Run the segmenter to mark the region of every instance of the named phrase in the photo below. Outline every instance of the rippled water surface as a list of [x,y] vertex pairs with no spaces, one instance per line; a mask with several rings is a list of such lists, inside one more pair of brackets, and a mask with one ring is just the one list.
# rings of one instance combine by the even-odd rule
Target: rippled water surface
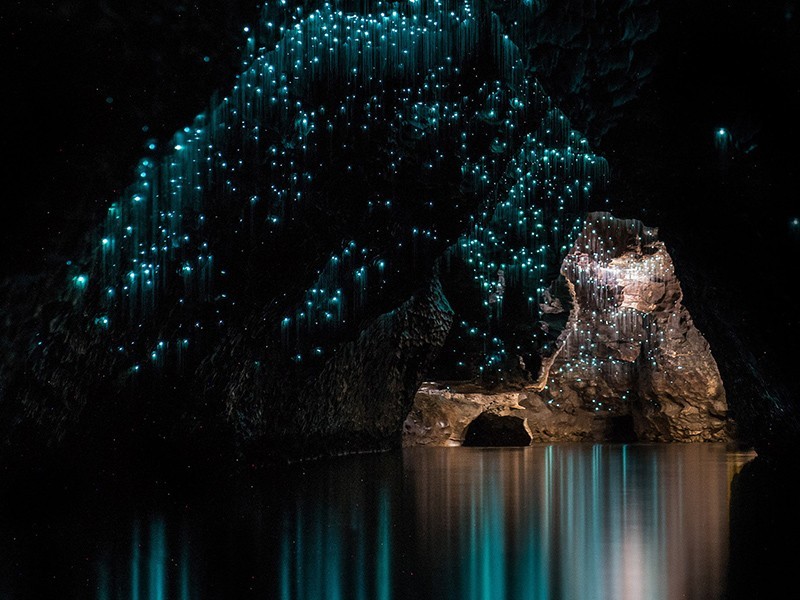
[[0,521],[0,598],[172,599],[243,598],[374,600],[405,599],[667,599],[722,598],[725,588],[729,540],[729,496],[732,477],[752,455],[727,452],[721,445],[557,445],[512,449],[418,448],[387,454],[338,458],[203,486],[178,490],[166,485],[61,492],[32,504],[3,506]]

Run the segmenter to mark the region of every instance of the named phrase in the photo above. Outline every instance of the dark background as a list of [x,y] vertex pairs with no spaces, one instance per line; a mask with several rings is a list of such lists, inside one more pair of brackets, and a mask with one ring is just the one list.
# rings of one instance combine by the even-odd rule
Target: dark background
[[147,153],[150,140],[163,143],[205,108],[214,90],[230,87],[241,67],[243,27],[257,19],[259,2],[201,0],[193,2],[158,0],[102,0],[95,2],[57,0],[4,3],[2,9],[5,118],[5,146],[10,152],[3,165],[6,188],[2,198],[2,240],[0,247],[4,274],[39,268],[48,261],[60,260],[95,221],[94,217],[130,183],[136,162]]
[[[256,21],[259,3],[253,0],[183,2],[104,0],[96,2],[57,0],[50,2],[13,2],[2,5],[5,144],[2,238],[3,272],[38,268],[54,248],[62,248],[91,221],[92,211],[109,203],[129,181],[135,162],[146,153],[149,139],[163,142],[205,108],[213,91],[229,87],[239,69],[242,28]],[[761,2],[706,0],[661,2],[661,25],[655,40],[659,64],[645,92],[625,109],[626,119],[602,139],[597,150],[611,161],[616,191],[611,200],[657,225],[678,215],[687,221],[738,212],[751,235],[740,244],[751,249],[747,255],[759,255],[763,244],[793,244],[783,248],[796,254],[799,228],[791,223],[799,215],[797,177],[800,92],[800,17],[796,0]],[[721,126],[731,131],[735,150],[723,158],[714,146],[714,132]],[[757,198],[747,201],[743,192],[725,187],[726,180],[749,181]],[[708,241],[725,238],[718,227],[707,228]]]
[[[625,106],[622,120],[597,142],[597,151],[611,163],[612,185],[608,205],[618,216],[632,216],[658,227],[677,263],[689,307],[718,356],[735,351],[734,369],[755,369],[767,387],[776,386],[784,400],[795,397],[800,323],[791,289],[800,271],[800,214],[798,166],[800,162],[800,7],[797,0],[768,2],[704,0],[660,2],[660,30],[647,46],[657,54],[657,68],[639,97]],[[149,142],[163,143],[205,107],[213,91],[230,87],[240,67],[243,27],[256,21],[259,4],[252,0],[180,2],[163,0],[82,2],[5,2],[2,8],[4,101],[4,186],[0,196],[0,276],[16,275],[63,263],[106,206],[129,183],[135,162],[147,152]],[[730,145],[721,150],[715,142],[719,127],[730,133]],[[728,368],[726,386],[736,385]]]

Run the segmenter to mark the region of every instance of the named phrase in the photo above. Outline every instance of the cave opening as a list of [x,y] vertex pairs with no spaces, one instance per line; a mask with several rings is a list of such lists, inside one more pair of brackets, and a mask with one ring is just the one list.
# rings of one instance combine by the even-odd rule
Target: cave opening
[[636,433],[633,415],[629,414],[626,415],[614,416],[607,418],[606,437],[606,441],[616,443],[634,443],[639,441]]

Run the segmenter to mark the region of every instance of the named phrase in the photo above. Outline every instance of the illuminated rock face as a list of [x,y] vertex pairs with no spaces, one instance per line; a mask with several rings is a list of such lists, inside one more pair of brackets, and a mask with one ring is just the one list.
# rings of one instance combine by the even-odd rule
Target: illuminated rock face
[[588,409],[610,417],[631,415],[638,439],[666,441],[725,440],[725,421],[727,410],[723,385],[708,343],[694,325],[688,310],[682,303],[682,291],[670,257],[654,229],[646,227],[639,221],[617,219],[606,213],[593,213],[588,217],[584,230],[564,262],[562,272],[572,293],[574,304],[568,324],[559,340],[559,349],[554,355],[542,396],[556,406]]
[[519,403],[528,396],[524,391],[517,390],[489,393],[481,387],[466,384],[456,386],[438,385],[432,382],[425,382],[417,392],[413,408],[405,421],[403,442],[405,446],[420,445],[449,446],[458,446],[464,442],[468,426],[482,414],[490,414],[500,416],[509,416],[513,414],[521,414],[526,408]]
[[[681,288],[670,257],[655,231],[636,220],[619,220],[606,213],[591,213],[571,252],[566,257],[561,270],[572,302],[569,318],[557,341],[555,353],[544,360],[538,381],[521,389],[488,392],[456,385],[441,390],[429,385],[422,388],[406,423],[407,443],[452,444],[462,442],[466,425],[483,411],[526,418],[534,441],[628,439],[659,441],[721,441],[727,439],[725,391],[708,343],[694,326],[688,310],[683,306]],[[555,300],[543,314],[552,313]]]

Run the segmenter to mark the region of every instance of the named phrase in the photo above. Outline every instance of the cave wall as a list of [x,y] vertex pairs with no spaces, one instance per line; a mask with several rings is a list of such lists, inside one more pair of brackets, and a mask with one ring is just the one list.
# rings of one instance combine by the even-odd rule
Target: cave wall
[[[262,363],[248,362],[231,377],[226,377],[221,395],[224,399],[226,420],[234,427],[236,437],[249,457],[276,455],[291,459],[341,453],[388,449],[399,445],[402,424],[410,409],[413,398],[436,354],[441,348],[452,324],[453,312],[442,292],[438,278],[433,279],[394,311],[381,315],[365,326],[357,339],[342,343],[320,372],[299,373],[288,371],[278,361]],[[241,353],[250,341],[238,336],[217,351],[224,356]],[[211,377],[216,373],[219,362],[212,355],[199,370]]]
[[[512,168],[533,164],[530,156],[515,160],[514,153],[541,143],[552,151],[581,149],[556,135],[541,135],[563,112],[544,113],[558,105],[593,141],[621,116],[621,111],[650,77],[655,59],[652,44],[659,17],[653,3],[624,1],[600,11],[596,2],[488,3],[495,24],[485,32],[510,31],[512,44],[489,44],[493,55],[469,64],[482,72],[447,80],[477,98],[465,126],[476,143],[454,164],[437,163],[436,145],[457,153],[461,139],[444,136],[424,114],[393,105],[363,115],[355,108],[368,97],[367,90],[355,91],[345,107],[354,124],[371,132],[363,144],[339,130],[324,141],[334,152],[306,152],[301,112],[322,98],[333,98],[332,105],[354,92],[329,74],[291,89],[292,99],[309,104],[256,122],[267,145],[251,146],[242,155],[241,121],[224,121],[235,130],[217,149],[248,167],[232,171],[218,162],[203,192],[190,199],[181,231],[192,239],[186,249],[153,257],[161,275],[159,295],[140,296],[130,305],[108,305],[101,295],[111,287],[105,258],[119,258],[108,232],[125,234],[110,222],[87,233],[85,248],[73,249],[46,272],[7,279],[0,286],[0,417],[6,450],[20,440],[49,447],[103,428],[131,417],[159,437],[179,429],[196,432],[202,422],[221,423],[249,444],[263,432],[278,431],[253,420],[270,402],[254,396],[252,410],[229,399],[253,379],[252,364],[270,362],[273,371],[296,379],[321,375],[336,352],[427,285],[435,260],[477,220],[482,224],[515,181]],[[788,440],[798,430],[796,415],[788,409],[793,396],[768,375],[771,359],[736,332],[742,326],[721,301],[726,292],[706,289],[704,275],[713,264],[698,268],[698,244],[689,244],[680,264],[686,275],[694,313],[712,340],[726,381],[741,400],[736,407],[742,423],[751,423],[749,438],[768,439],[780,429]],[[348,276],[364,266],[387,284],[369,288],[365,303],[349,314],[347,326],[302,340],[303,364],[295,363],[296,337],[287,349],[282,321],[291,315],[290,335],[333,255],[341,256],[353,240],[366,259],[348,264]],[[307,154],[309,170],[326,161],[311,205],[280,216],[259,193],[282,176],[281,169]],[[663,436],[677,435],[656,402],[682,373],[668,366],[645,377],[615,376],[603,394],[635,387],[652,405],[640,417]],[[510,109],[520,79],[506,78],[510,64],[526,74],[526,82],[541,81],[553,100],[541,90],[527,92],[535,101],[514,122],[516,134],[502,128],[490,109]],[[183,150],[171,150],[199,140],[190,127],[146,157],[156,165],[151,181],[169,182],[170,165]],[[147,201],[141,215],[133,211],[134,188],[117,198],[124,213],[145,230],[157,230],[173,205]],[[276,48],[284,35],[260,22],[245,50],[245,64]],[[654,318],[623,339],[606,339],[622,357],[638,337],[664,334],[672,328]],[[297,16],[297,3],[273,8],[274,24],[299,25],[319,2],[303,2],[304,13]],[[702,353],[703,340],[694,334],[687,315],[678,310],[677,341]],[[93,211],[65,200],[66,210],[83,224],[94,219]],[[387,174],[387,155],[397,152],[412,166]],[[238,111],[251,100],[240,85],[225,110]],[[194,261],[201,256],[214,258],[213,277],[186,275],[205,271]],[[590,393],[573,381],[567,386],[580,403],[591,402]],[[463,165],[487,167],[477,178],[458,179]],[[482,84],[500,74],[506,87],[480,92]],[[482,283],[495,283],[497,268],[485,266]],[[264,150],[281,154],[280,167],[268,164]],[[535,344],[525,366],[538,372]],[[346,12],[369,13],[375,6],[346,6]],[[711,368],[697,379],[713,387],[714,375]],[[443,98],[432,94],[421,99],[428,109]],[[360,156],[374,157],[346,175]],[[296,399],[276,392],[273,399],[290,404]],[[149,251],[158,236],[138,240]],[[137,38],[125,60],[136,61]],[[272,218],[292,224],[280,233]],[[120,259],[115,277],[129,275]],[[532,383],[524,368],[517,383]],[[692,431],[691,419],[684,414],[684,432]],[[629,361],[619,360],[616,369],[630,370]],[[715,413],[714,401],[697,414]],[[349,281],[348,293],[358,294],[360,288]],[[187,293],[189,311],[178,304]],[[537,326],[526,333],[546,336]],[[415,252],[396,252],[399,243]],[[668,162],[662,168],[685,173]],[[552,214],[539,221],[547,229]],[[480,343],[473,354],[486,356]],[[536,132],[533,141],[519,132]],[[376,199],[364,190],[381,190]],[[13,246],[26,236],[15,234]]]
[[[505,35],[505,25],[489,5],[454,2],[409,4],[399,11],[381,12],[382,3],[311,3],[307,7],[266,5],[258,26],[246,31],[243,69],[226,96],[218,96],[166,144],[155,147],[137,163],[132,184],[107,206],[100,223],[85,234],[86,246],[35,280],[21,276],[3,283],[2,345],[7,351],[0,362],[0,425],[4,452],[109,443],[133,435],[193,447],[195,436],[238,449],[292,447],[300,454],[338,446],[349,431],[352,450],[396,444],[400,420],[447,322],[443,311],[426,321],[408,303],[427,294],[439,258],[468,230],[490,237],[483,221],[497,203],[547,167],[540,179],[551,188],[553,211],[537,219],[541,228],[561,227],[556,216],[582,205],[588,196],[565,197],[572,178],[588,181],[603,172],[603,166],[525,66],[524,52]],[[383,386],[374,384],[362,365],[388,372]],[[406,315],[411,337],[400,335],[399,315]],[[358,397],[376,396],[368,412]],[[476,273],[492,270],[480,260]]]

